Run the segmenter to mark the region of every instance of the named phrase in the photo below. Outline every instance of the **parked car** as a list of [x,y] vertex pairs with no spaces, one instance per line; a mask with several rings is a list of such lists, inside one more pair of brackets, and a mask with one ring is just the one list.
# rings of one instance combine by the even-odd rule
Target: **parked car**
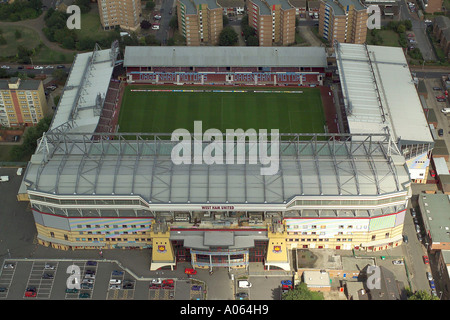
[[237,282],[239,283],[238,284],[239,288],[251,288],[252,286],[252,285],[249,281],[245,280],[241,280]]
[[151,289],[159,289],[161,288],[161,284],[152,283],[149,287]]
[[438,130],[438,134],[440,138],[441,137],[443,136],[443,129],[442,128]]
[[84,292],[86,293],[81,293],[79,294],[79,298],[90,298],[90,293]]
[[421,233],[417,233],[417,237],[419,242],[422,242],[423,239],[421,235],[419,234]]
[[68,288],[64,291],[67,293],[78,293],[78,289],[74,288],[70,289]]
[[168,285],[172,285],[174,284],[174,280],[172,279],[166,279],[162,281],[163,284]]
[[113,284],[115,285],[110,285],[109,289],[118,290],[116,289],[121,289],[121,286],[117,284]]
[[402,260],[394,260],[391,262],[395,265],[404,265],[404,261]]
[[442,111],[441,112],[445,114],[449,114],[450,112],[450,108],[444,108],[440,110]]
[[436,172],[432,169],[430,171],[431,178],[432,176],[434,178],[436,176]]
[[81,283],[80,287],[82,288],[80,289],[91,289],[93,288],[93,284],[91,283]]
[[0,67],[2,68],[0,69],[10,69],[10,67],[6,65],[4,65]]
[[174,285],[172,284],[163,284],[162,287],[162,289],[166,289],[170,290],[174,288]]
[[162,284],[162,279],[160,278],[154,278],[156,279],[152,279],[151,283],[154,284]]
[[156,20],[160,20],[162,18],[161,15],[156,14],[155,16],[154,14],[154,19]]
[[93,270],[88,269],[88,271],[87,269],[85,273],[87,274],[94,275],[95,275],[95,271]]
[[403,241],[406,243],[408,243],[408,239],[407,235],[403,235]]
[[114,270],[112,273],[113,276],[120,276],[124,274],[124,272],[122,271]]
[[118,279],[110,279],[109,283],[112,284],[121,284],[122,282],[122,280]]
[[159,28],[160,28],[158,24],[153,24],[152,26],[152,30],[159,30]]
[[86,284],[93,284],[94,282],[94,280],[92,279],[84,278],[82,281],[82,285],[83,283]]
[[59,65],[58,64],[57,69],[63,69],[66,67],[63,65]]
[[420,233],[421,232],[420,227],[418,224],[415,224],[416,233]]
[[42,66],[35,66],[34,69],[37,70],[41,70],[45,68]]
[[414,219],[416,216],[416,212],[414,208],[411,208],[411,214]]
[[427,279],[430,281],[434,279],[433,278],[431,272],[426,272]]
[[440,87],[433,87],[433,90],[436,91],[440,91],[443,89]]
[[88,272],[85,276],[86,279],[95,279],[95,274],[93,274],[89,273],[88,275]]
[[10,263],[4,265],[4,269],[14,269],[14,264]]
[[25,297],[35,297],[37,296],[37,292],[35,287],[28,287],[25,292]]
[[198,272],[194,269],[190,268],[185,268],[185,269],[184,273],[190,275],[196,275],[197,273]]
[[429,281],[430,285],[431,290],[432,289],[436,289],[434,281],[435,280],[431,280]]
[[191,287],[191,290],[196,291],[201,291],[202,289],[202,287],[198,285],[195,285]]
[[236,298],[240,300],[242,300],[248,298],[248,293],[242,292],[240,292],[236,294]]
[[417,218],[413,218],[414,224],[419,224],[419,222]]
[[131,282],[126,282],[128,283],[123,284],[122,288],[125,289],[133,289],[134,287],[133,283]]
[[54,277],[54,275],[49,273],[45,273],[42,275],[42,279],[53,279]]
[[55,68],[51,65],[48,65],[44,68],[51,69]]
[[95,261],[88,261],[87,260],[86,265],[91,266],[96,266],[97,264],[97,262]]
[[425,264],[429,264],[429,260],[428,256],[423,256],[423,260]]
[[0,287],[0,292],[6,292],[7,290],[7,288],[5,287]]
[[44,267],[45,270],[55,270],[55,266],[50,264],[46,264]]

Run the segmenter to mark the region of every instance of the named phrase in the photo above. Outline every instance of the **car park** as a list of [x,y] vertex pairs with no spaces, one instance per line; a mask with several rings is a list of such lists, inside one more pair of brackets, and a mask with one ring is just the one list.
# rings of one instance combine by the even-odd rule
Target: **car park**
[[423,256],[423,260],[425,264],[429,264],[429,260],[428,256]]

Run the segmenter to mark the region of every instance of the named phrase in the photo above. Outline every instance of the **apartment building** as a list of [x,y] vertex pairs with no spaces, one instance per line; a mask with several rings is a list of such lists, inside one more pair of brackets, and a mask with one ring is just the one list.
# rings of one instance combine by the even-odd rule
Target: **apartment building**
[[337,41],[341,43],[348,43],[361,44],[365,43],[367,32],[367,22],[368,16],[367,9],[358,0],[321,0],[319,14],[319,34],[333,45],[334,41]]
[[0,80],[0,124],[7,127],[15,126],[20,124],[31,125],[35,125],[46,115],[48,108],[42,81],[38,80],[22,80],[19,78],[16,77],[5,80]]
[[137,30],[140,26],[140,16],[142,12],[140,0],[98,0],[98,6],[100,18],[102,26],[105,30],[114,29],[117,25],[122,29],[133,31]]
[[214,45],[218,43],[219,36],[223,28],[223,8],[217,4],[214,0],[178,0],[177,5],[178,23],[180,32],[186,39],[186,44],[189,46],[198,46],[203,43],[206,43]]
[[273,44],[282,45],[288,45],[295,42],[295,32],[296,8],[289,4],[287,0],[249,0],[248,7],[248,15],[249,25],[256,30],[260,46],[272,46]]

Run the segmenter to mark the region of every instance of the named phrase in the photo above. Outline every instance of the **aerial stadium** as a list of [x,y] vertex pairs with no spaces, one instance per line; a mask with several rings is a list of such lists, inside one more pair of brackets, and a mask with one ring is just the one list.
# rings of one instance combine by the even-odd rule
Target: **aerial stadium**
[[[150,269],[175,268],[178,261],[189,261],[194,268],[248,268],[250,262],[261,262],[266,269],[291,269],[291,250],[297,248],[376,251],[395,247],[401,244],[406,207],[411,196],[410,179],[405,160],[388,132],[366,133],[339,133],[322,124],[308,133],[293,125],[280,130],[278,150],[269,150],[270,155],[277,154],[278,171],[270,175],[262,175],[261,170],[268,166],[262,162],[238,161],[231,163],[173,163],[172,152],[179,142],[171,140],[171,132],[159,132],[155,130],[171,130],[162,117],[155,121],[150,121],[157,113],[147,115],[149,127],[137,122],[138,131],[124,131],[120,128],[131,120],[120,121],[123,110],[132,110],[123,93],[130,90],[151,95],[166,89],[165,96],[149,100],[173,99],[168,105],[176,104],[177,97],[169,94],[190,94],[179,90],[199,90],[209,96],[215,85],[204,83],[206,77],[196,77],[195,83],[180,83],[179,72],[197,72],[201,62],[209,69],[232,71],[240,66],[250,73],[273,73],[276,68],[298,68],[280,72],[316,72],[314,83],[305,83],[302,75],[291,85],[301,92],[322,85],[322,76],[327,64],[324,48],[311,48],[312,52],[324,54],[307,55],[304,47],[273,48],[250,60],[236,57],[220,59],[198,58],[197,48],[159,47],[126,47],[123,65],[126,75],[120,80],[113,77],[119,49],[114,45],[109,49],[77,54],[49,131],[43,135],[26,169],[17,198],[30,201],[40,244],[63,250],[134,248],[148,250],[151,257]],[[215,79],[222,94],[240,94],[232,90],[247,90],[249,96],[269,93],[289,96],[288,105],[294,104],[304,93],[254,92],[263,76],[249,77],[248,82],[240,84],[226,82],[237,79],[225,74],[225,83]],[[164,77],[146,75],[173,66],[180,69],[174,70],[176,89],[163,87],[170,84],[158,82]],[[234,155],[243,150],[245,159],[249,159],[253,149],[248,136],[243,149],[229,149],[226,153]],[[265,88],[269,91],[280,91],[271,74]],[[168,56],[169,49],[173,52],[183,52],[180,59]],[[200,150],[205,151],[211,141],[200,141]],[[309,108],[323,108],[314,97]],[[203,129],[220,125],[212,119]],[[242,104],[241,115],[245,114],[246,103]],[[192,144],[199,143],[192,134]],[[260,124],[266,127],[269,117]],[[168,113],[169,122],[173,120],[173,114]],[[218,103],[211,102],[211,107],[217,107]],[[319,111],[320,117],[324,118],[324,111]],[[291,122],[296,120],[293,112]]]

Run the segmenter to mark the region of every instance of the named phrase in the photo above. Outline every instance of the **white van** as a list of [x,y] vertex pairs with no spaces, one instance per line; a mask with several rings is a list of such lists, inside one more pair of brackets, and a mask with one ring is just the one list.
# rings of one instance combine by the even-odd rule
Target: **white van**
[[21,176],[23,171],[23,168],[18,168],[17,173],[18,176]]
[[9,176],[0,176],[0,182],[5,182],[9,181]]
[[445,114],[449,114],[450,112],[450,108],[444,108],[440,111]]
[[252,285],[249,281],[245,280],[241,280],[237,282],[239,283],[238,284],[239,288],[251,288],[252,286]]
[[117,279],[111,279],[109,283],[111,284],[109,285],[121,284],[122,282],[121,280]]

